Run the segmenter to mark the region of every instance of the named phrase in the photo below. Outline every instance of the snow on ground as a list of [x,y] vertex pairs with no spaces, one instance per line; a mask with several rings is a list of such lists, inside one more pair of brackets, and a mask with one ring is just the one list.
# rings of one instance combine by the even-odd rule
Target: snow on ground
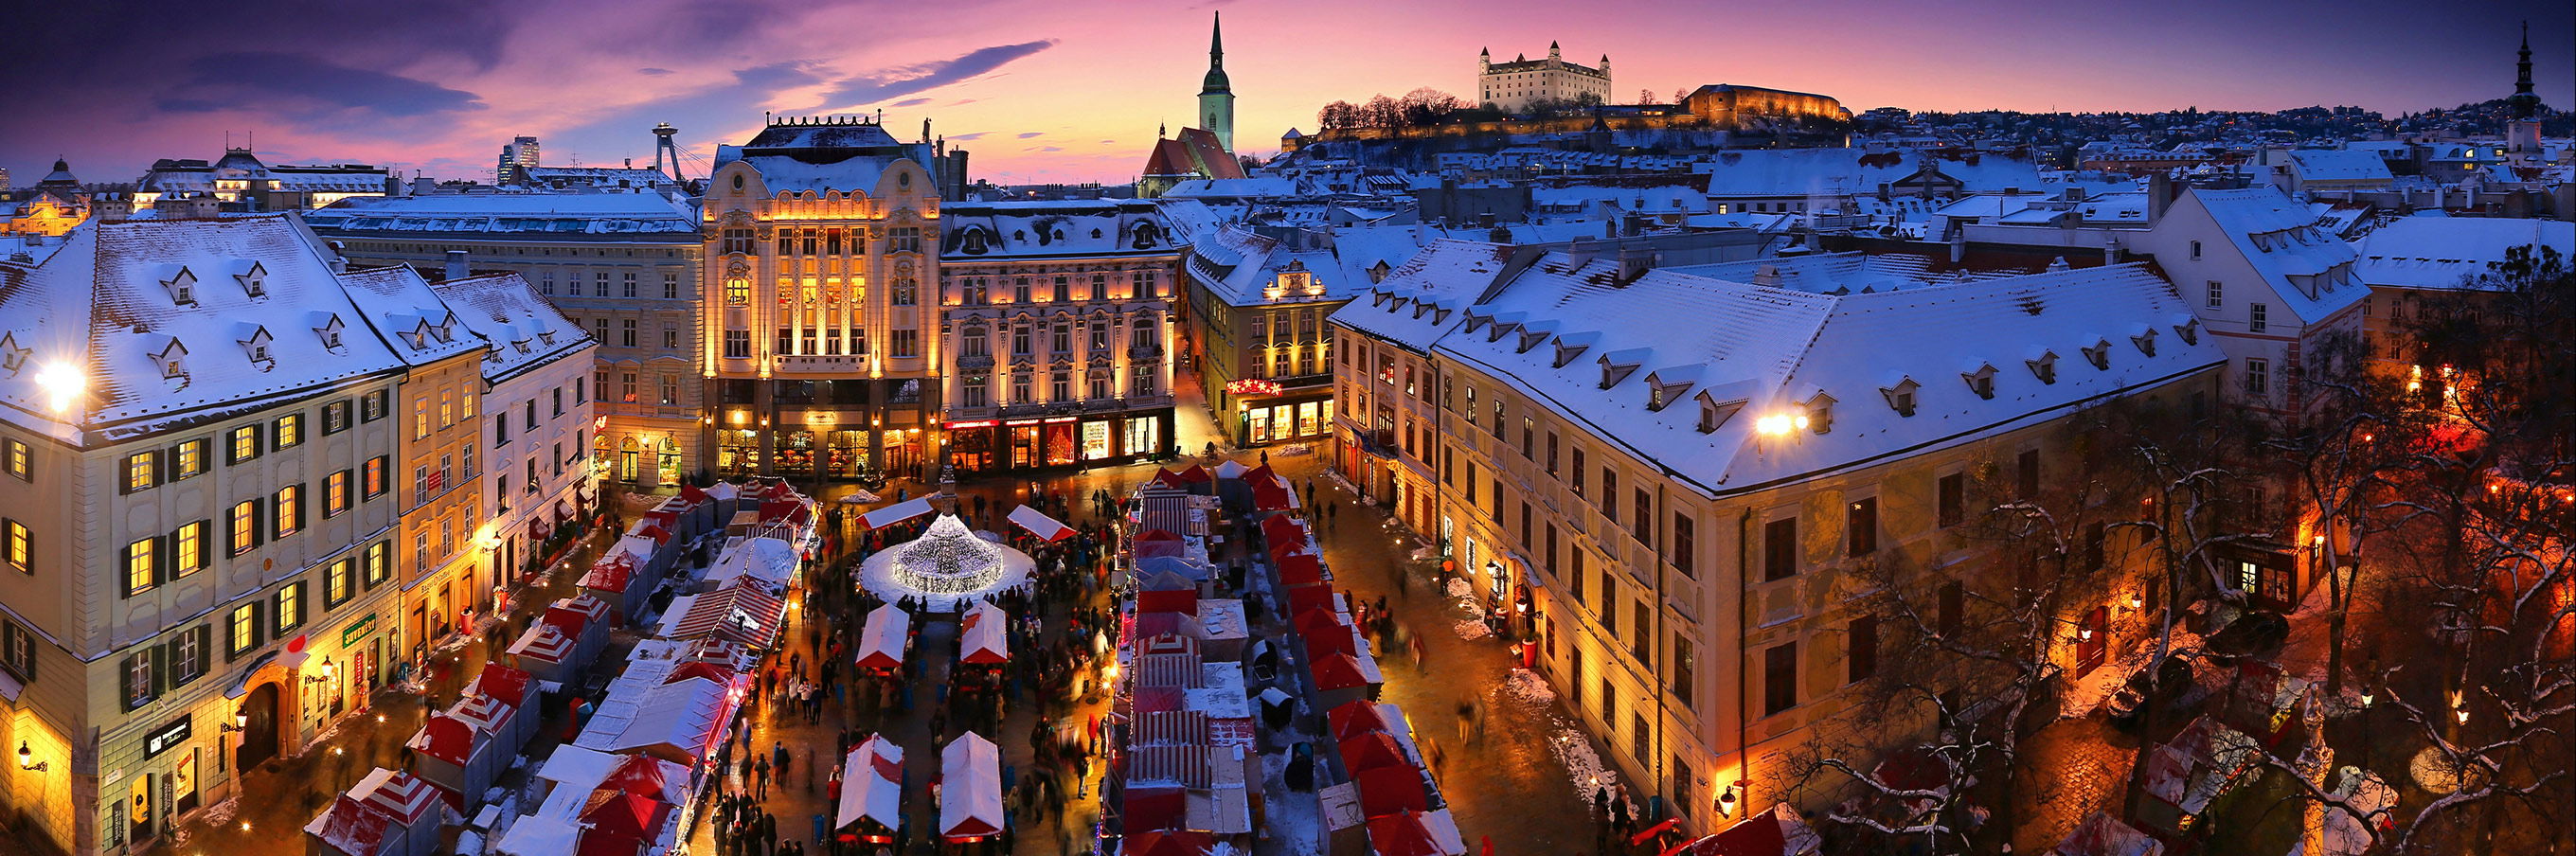
[[240,797],[236,794],[204,808],[193,822],[177,825],[173,843],[177,848],[186,846],[194,829],[218,829],[228,825],[236,815],[240,806]]
[[1571,786],[1581,798],[1588,800],[1595,789],[1615,786],[1618,780],[1618,773],[1603,762],[1584,733],[1563,718],[1551,716],[1554,735],[1550,743],[1551,752],[1565,765]]
[[1289,752],[1267,752],[1261,756],[1264,782],[1263,822],[1257,834],[1270,845],[1264,851],[1285,856],[1319,856],[1323,851],[1325,832],[1319,797],[1314,793],[1292,791],[1285,784],[1284,778]]
[[[2141,641],[2137,649],[2122,657],[2107,661],[2088,675],[2070,679],[2067,691],[2061,694],[2059,718],[2079,718],[2104,705],[2129,676],[2145,668],[2147,659],[2157,650],[2150,635]],[[2202,643],[2202,637],[2178,625],[2173,630],[2169,653],[2195,651]]]
[[1524,704],[1543,707],[1553,702],[1556,695],[1543,678],[1528,669],[1514,668],[1504,683],[1494,690],[1494,695]]
[[1485,638],[1490,635],[1490,630],[1482,619],[1463,619],[1453,623],[1453,629],[1460,638],[1468,640],[1475,640]]
[[456,852],[461,856],[481,856],[484,849],[484,842],[482,836],[470,830],[460,831],[456,844]]

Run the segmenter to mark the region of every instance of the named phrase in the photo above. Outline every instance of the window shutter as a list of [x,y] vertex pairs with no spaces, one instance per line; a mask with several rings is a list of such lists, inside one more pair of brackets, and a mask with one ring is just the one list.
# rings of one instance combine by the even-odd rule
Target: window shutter
[[175,642],[165,642],[151,647],[149,651],[151,662],[150,674],[151,685],[149,692],[156,698],[171,686],[172,673],[170,667],[171,647]]
[[117,548],[117,560],[115,570],[119,584],[119,589],[123,598],[131,598],[135,593],[130,577],[131,544]]
[[210,674],[212,641],[212,629],[210,624],[201,623],[192,629],[198,640],[196,657],[191,673],[197,675]]
[[153,537],[154,568],[153,573],[156,584],[170,581],[175,575],[176,559],[172,552],[177,540],[171,535],[159,535]]
[[299,483],[296,487],[297,499],[296,510],[294,518],[294,526],[297,531],[302,531],[307,525],[309,507],[313,504],[311,498],[305,495],[302,489],[303,484]]
[[294,618],[297,626],[302,627],[309,615],[309,599],[306,584],[300,581],[294,584],[298,596],[296,600],[297,608]]
[[261,525],[267,518],[269,510],[269,502],[264,498],[256,498],[251,501],[252,526],[250,527],[252,534],[252,547],[256,547],[264,543],[269,536],[269,526]]
[[125,658],[119,662],[120,700],[123,709],[129,711],[135,709],[134,699],[140,694],[134,680],[134,672],[133,665],[136,659],[145,655],[139,653]]
[[113,459],[116,466],[115,479],[119,496],[130,495],[133,491],[130,471],[131,463],[130,456]]
[[265,625],[262,620],[264,614],[273,610],[264,609],[261,603],[255,601],[249,604],[251,613],[249,622],[251,631],[250,636],[250,649],[255,650],[263,645],[268,637]]

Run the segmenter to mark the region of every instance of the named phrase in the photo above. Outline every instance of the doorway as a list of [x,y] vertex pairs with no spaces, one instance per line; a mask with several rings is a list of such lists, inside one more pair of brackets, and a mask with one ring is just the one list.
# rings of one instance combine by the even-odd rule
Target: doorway
[[237,759],[236,769],[246,771],[254,768],[277,755],[279,744],[277,713],[279,698],[279,685],[273,682],[262,684],[251,692],[243,703],[242,712],[246,720]]
[[146,773],[135,777],[131,782],[126,815],[129,823],[129,841],[140,844],[154,838],[153,783],[154,776]]

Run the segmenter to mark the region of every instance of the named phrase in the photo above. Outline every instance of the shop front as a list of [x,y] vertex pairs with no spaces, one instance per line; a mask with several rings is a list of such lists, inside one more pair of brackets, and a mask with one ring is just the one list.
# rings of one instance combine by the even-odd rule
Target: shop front
[[1168,454],[1174,411],[1166,409],[1098,417],[1060,416],[1002,420],[961,421],[946,423],[948,463],[961,473],[994,473],[1129,464]]
[[1228,386],[1228,396],[1235,405],[1234,432],[1244,446],[1323,440],[1329,437],[1334,423],[1334,408],[1330,385],[1283,389],[1275,385],[1262,386],[1244,381],[1238,381]]

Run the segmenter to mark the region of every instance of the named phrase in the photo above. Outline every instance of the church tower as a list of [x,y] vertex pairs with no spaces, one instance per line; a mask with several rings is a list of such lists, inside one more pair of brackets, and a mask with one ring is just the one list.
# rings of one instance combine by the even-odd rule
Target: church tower
[[1212,27],[1210,67],[1203,81],[1203,86],[1198,98],[1201,127],[1213,133],[1218,139],[1220,144],[1230,155],[1233,151],[1232,140],[1234,125],[1234,96],[1231,92],[1229,79],[1222,67],[1221,11]]
[[2542,155],[2539,113],[2541,102],[2534,89],[2531,54],[2528,39],[2528,24],[2526,20],[2522,25],[2522,40],[2518,55],[2516,91],[2506,100],[2510,118],[2507,124],[2507,139],[2510,161],[2518,165],[2534,165]]

